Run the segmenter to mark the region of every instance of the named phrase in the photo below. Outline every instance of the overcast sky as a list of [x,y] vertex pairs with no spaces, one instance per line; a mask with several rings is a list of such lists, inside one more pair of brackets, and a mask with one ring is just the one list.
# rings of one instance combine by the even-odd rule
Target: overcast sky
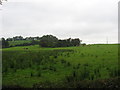
[[70,38],[79,38],[84,41],[82,42],[89,43],[106,43],[106,38],[108,37],[109,44],[110,43],[117,43],[118,41],[118,1],[120,0],[8,0],[8,2],[4,2],[2,8],[0,5],[0,21],[1,21],[0,25],[0,29],[3,33],[0,33],[0,37],[6,37],[4,38],[12,37],[18,35],[20,35],[24,37],[35,36],[40,36],[50,34],[54,35],[61,39],[72,37]]

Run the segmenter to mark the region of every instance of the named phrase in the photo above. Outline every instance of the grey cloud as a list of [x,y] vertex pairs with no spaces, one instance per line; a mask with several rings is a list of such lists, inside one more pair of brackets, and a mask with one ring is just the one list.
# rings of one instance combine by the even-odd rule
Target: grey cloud
[[35,0],[36,2],[33,0],[30,0],[30,2],[9,2],[3,5],[3,15],[2,22],[3,28],[2,35],[0,36],[8,37],[12,37],[16,35],[31,36],[41,36],[45,34],[52,34],[57,36],[60,38],[66,38],[73,37],[73,38],[77,37],[82,38],[84,42],[89,43],[94,43],[99,42],[103,43],[103,41],[105,41],[106,36],[110,37],[111,39],[110,38],[111,43],[117,42],[117,15],[117,2],[118,0],[72,0]]

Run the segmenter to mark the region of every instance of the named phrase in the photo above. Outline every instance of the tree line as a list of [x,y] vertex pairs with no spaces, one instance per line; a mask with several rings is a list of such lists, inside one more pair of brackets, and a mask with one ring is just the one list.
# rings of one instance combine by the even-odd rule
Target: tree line
[[2,44],[2,48],[4,48],[13,47],[9,45],[9,42],[12,41],[27,40],[31,40],[31,42],[29,43],[25,43],[14,45],[17,46],[24,46],[37,45],[37,44],[41,46],[42,47],[53,47],[51,48],[58,47],[66,47],[75,46],[79,46],[81,44],[81,40],[79,38],[71,39],[73,38],[63,39],[64,40],[59,39],[55,36],[51,35],[44,35],[41,37],[28,37],[24,38],[21,36],[16,36],[12,38],[6,38],[8,39],[2,38],[0,41]]
[[13,41],[24,40],[40,40],[40,37],[36,36],[38,37],[28,37],[24,38],[21,36],[16,36],[12,38],[8,38],[5,40],[9,41]]
[[63,40],[59,39],[56,37],[52,35],[45,35],[41,37],[40,40],[40,46],[45,47],[64,47],[75,46],[79,46],[81,41],[80,40],[79,38],[74,39],[68,38],[70,39],[65,39]]

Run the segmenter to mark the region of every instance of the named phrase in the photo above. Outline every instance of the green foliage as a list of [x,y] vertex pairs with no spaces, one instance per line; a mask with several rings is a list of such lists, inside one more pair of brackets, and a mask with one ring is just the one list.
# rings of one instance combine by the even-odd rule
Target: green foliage
[[45,47],[56,47],[58,40],[55,36],[49,35],[43,35],[45,36],[41,37],[40,44],[40,46]]
[[66,47],[75,46],[79,46],[80,45],[80,41],[79,38],[74,39],[68,38],[70,39],[61,40],[57,40],[59,39],[52,35],[44,35],[44,36],[40,38],[40,46],[43,47]]
[[80,38],[70,39],[72,38],[61,40],[52,35],[45,35],[41,37],[28,37],[24,38],[21,36],[16,36],[12,38],[7,38],[6,41],[9,42],[9,46],[12,47],[19,46],[23,46],[38,45],[39,43],[40,47],[53,47],[51,48],[58,47],[66,47],[75,46],[79,46],[81,41],[81,40],[78,39]]
[[23,37],[21,36],[17,36],[13,37],[13,39],[14,41],[19,40],[23,40]]

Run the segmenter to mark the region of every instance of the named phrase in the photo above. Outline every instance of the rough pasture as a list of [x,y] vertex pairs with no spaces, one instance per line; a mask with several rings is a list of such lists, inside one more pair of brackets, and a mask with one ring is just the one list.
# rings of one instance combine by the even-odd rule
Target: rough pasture
[[[53,87],[51,88],[60,87],[68,87],[72,88],[89,87],[87,86],[93,87],[108,87],[110,83],[114,83],[112,87],[116,86],[119,87],[117,83],[118,82],[116,78],[120,75],[120,71],[118,68],[118,45],[91,45],[89,46],[74,47],[56,48],[41,48],[38,46],[15,47],[3,49],[3,62],[2,60],[3,66],[2,72],[3,74],[3,87],[9,87],[36,88],[42,88]],[[28,48],[28,50],[24,50],[23,48]],[[107,85],[105,86],[103,82],[107,83]],[[97,82],[100,84],[95,85],[96,83]],[[107,82],[110,81],[111,79],[111,82]]]

